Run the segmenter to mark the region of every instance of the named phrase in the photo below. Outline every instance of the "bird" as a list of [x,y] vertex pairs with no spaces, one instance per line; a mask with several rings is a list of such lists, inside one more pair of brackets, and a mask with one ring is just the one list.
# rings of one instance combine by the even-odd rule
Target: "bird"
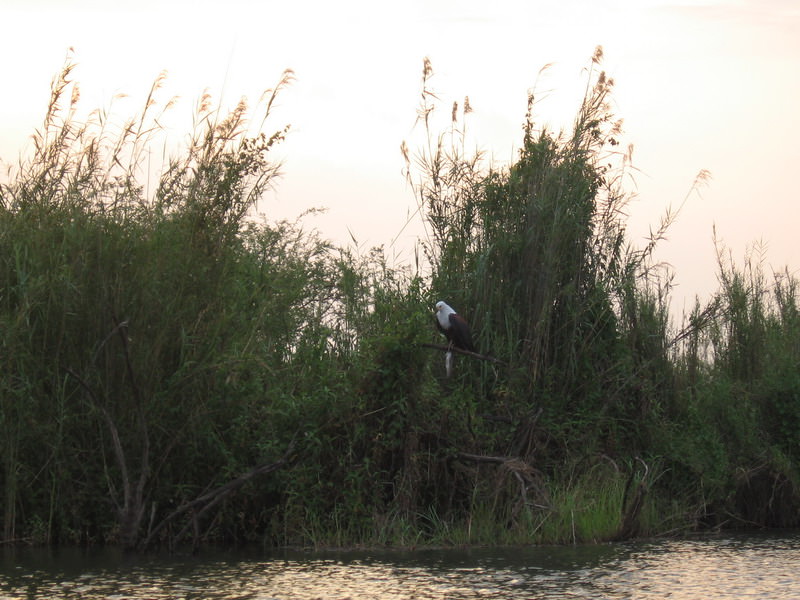
[[453,347],[475,353],[476,351],[472,338],[470,327],[466,321],[451,307],[443,301],[440,301],[435,304],[436,310],[436,323],[438,328],[447,338],[449,342]]

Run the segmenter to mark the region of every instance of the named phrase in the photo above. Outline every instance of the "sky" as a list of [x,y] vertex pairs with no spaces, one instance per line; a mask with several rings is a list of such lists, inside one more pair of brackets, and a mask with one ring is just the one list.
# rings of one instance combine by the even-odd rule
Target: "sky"
[[[293,69],[296,80],[281,93],[266,128],[269,133],[291,123],[290,135],[278,151],[284,162],[283,177],[257,207],[268,219],[295,218],[314,207],[326,210],[303,221],[332,241],[365,249],[381,245],[395,262],[413,262],[415,240],[424,235],[413,192],[403,175],[402,141],[420,139],[415,125],[424,57],[430,58],[435,74],[430,84],[441,100],[440,115],[447,120],[452,102],[470,96],[469,143],[495,165],[509,164],[518,154],[529,89],[536,91],[535,121],[556,131],[569,126],[586,87],[586,69],[596,46],[604,47],[603,69],[614,79],[613,109],[624,122],[623,144],[634,144],[632,177],[624,185],[630,196],[628,230],[631,243],[642,246],[666,210],[681,210],[655,255],[674,271],[673,310],[677,316],[718,289],[717,247],[722,247],[741,265],[748,253],[763,260],[768,276],[785,268],[800,275],[800,254],[797,237],[800,209],[796,178],[800,158],[800,4],[795,0],[408,0],[280,0],[2,0],[0,53],[4,58],[4,82],[0,96],[0,161],[4,170],[31,149],[31,133],[42,123],[51,81],[71,47],[84,110],[112,106],[123,117],[135,115],[159,72],[168,72],[161,98],[176,97],[174,135],[186,136],[195,104],[206,88],[222,107],[233,107],[243,95],[254,103],[265,89],[275,86],[285,68]],[[712,176],[699,189],[692,186],[701,169]]]

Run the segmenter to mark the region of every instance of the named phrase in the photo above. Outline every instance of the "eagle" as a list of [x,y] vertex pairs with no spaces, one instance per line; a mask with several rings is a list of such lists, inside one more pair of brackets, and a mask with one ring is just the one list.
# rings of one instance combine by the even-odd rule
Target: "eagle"
[[[471,331],[467,322],[451,307],[443,301],[436,302],[436,324],[438,329],[445,335],[449,342],[450,346],[463,350],[471,352],[476,352],[472,339]],[[446,367],[448,376],[452,373],[452,352],[448,351],[446,355]]]
[[466,321],[451,307],[443,301],[439,301],[436,305],[436,323],[439,330],[445,335],[452,346],[464,350],[472,352],[476,352],[472,339],[470,327]]
[[[450,346],[471,352],[476,352],[472,339],[470,327],[466,321],[451,307],[443,301],[440,301],[435,304],[436,310],[436,323],[437,327],[447,338]],[[448,378],[452,373],[452,365],[453,359],[452,352],[448,351],[445,356],[446,370]]]

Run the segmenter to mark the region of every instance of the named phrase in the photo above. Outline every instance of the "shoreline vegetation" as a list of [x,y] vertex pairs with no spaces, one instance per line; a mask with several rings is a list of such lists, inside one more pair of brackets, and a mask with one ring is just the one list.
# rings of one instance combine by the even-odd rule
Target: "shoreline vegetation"
[[[266,547],[435,546],[584,543],[740,528],[795,527],[800,521],[800,322],[797,278],[786,271],[769,273],[757,251],[738,263],[718,244],[718,291],[675,326],[669,314],[670,273],[653,262],[653,251],[677,215],[668,213],[642,249],[626,239],[624,182],[631,167],[609,99],[614,85],[602,70],[599,47],[587,72],[587,90],[570,131],[539,129],[530,96],[519,155],[508,168],[487,167],[481,155],[465,151],[469,101],[453,105],[451,124],[443,133],[433,130],[432,66],[425,60],[417,127],[427,138],[416,151],[403,144],[406,171],[427,232],[418,245],[426,267],[389,265],[380,248],[363,255],[334,245],[296,222],[258,220],[252,207],[281,174],[273,152],[290,128],[265,133],[273,102],[293,76],[289,70],[252,110],[244,103],[222,116],[204,95],[196,109],[194,130],[184,150],[167,160],[157,180],[148,179],[147,157],[159,132],[158,79],[141,114],[121,124],[103,110],[77,120],[79,94],[70,60],[53,82],[50,105],[30,156],[9,172],[0,186],[0,513],[0,544],[115,544],[127,549],[255,543]],[[469,319],[481,357],[454,354],[454,374],[449,378],[431,307],[444,298]]]

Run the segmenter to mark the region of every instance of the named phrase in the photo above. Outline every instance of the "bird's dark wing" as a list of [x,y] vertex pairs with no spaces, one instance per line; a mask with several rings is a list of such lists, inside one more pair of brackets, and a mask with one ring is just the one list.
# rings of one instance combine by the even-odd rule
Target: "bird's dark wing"
[[467,322],[459,315],[454,313],[450,315],[449,319],[451,326],[448,336],[455,346],[468,351],[475,352],[475,348],[472,339],[471,330]]

